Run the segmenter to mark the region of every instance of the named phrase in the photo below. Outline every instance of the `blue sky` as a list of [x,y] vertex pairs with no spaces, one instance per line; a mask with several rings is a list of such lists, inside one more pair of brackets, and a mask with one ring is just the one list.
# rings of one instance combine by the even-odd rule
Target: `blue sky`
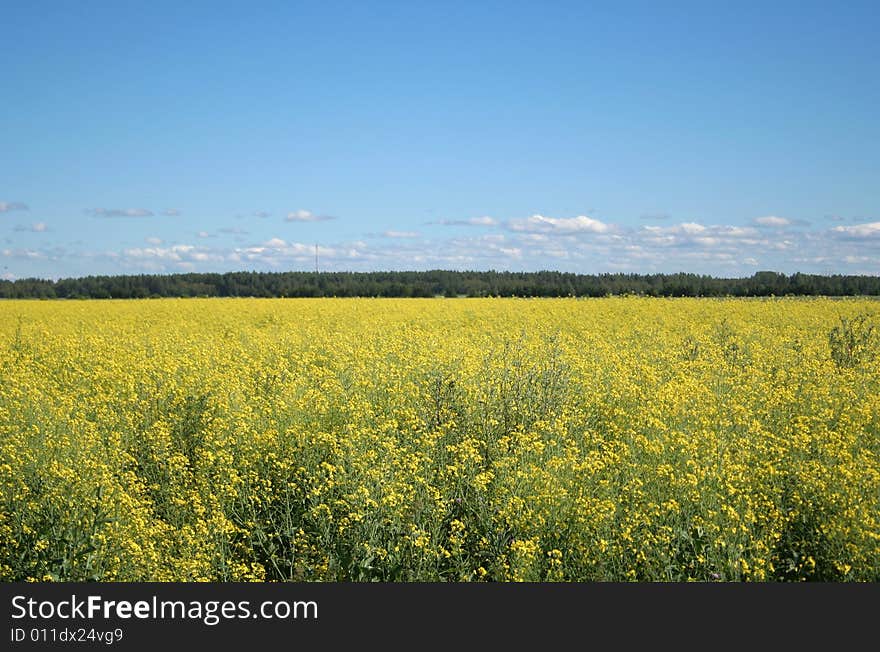
[[555,269],[578,272],[694,272],[737,277],[761,270],[880,274],[880,47],[878,2],[371,2],[338,2],[29,2],[4,5],[0,76],[0,276],[10,278],[153,272],[313,269],[316,244],[322,270],[436,269]]

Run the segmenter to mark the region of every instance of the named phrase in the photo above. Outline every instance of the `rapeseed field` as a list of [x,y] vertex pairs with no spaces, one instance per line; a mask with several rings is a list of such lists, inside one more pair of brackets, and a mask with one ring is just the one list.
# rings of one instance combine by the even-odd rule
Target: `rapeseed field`
[[799,299],[603,299],[180,299],[113,301],[5,301],[0,304],[0,580],[7,581],[803,581],[879,581],[880,577],[880,362],[876,330],[880,304],[871,300]]

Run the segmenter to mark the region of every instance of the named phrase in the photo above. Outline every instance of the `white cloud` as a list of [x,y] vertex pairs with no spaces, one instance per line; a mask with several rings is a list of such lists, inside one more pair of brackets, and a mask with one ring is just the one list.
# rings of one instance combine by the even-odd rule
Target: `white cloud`
[[296,211],[288,213],[285,219],[288,222],[311,222],[326,221],[336,219],[332,216],[324,215],[317,215],[310,211],[301,209]]
[[863,238],[869,238],[880,237],[880,221],[850,226],[838,226],[831,229],[834,233],[841,234],[846,237]]
[[108,218],[121,217],[146,217],[153,216],[153,212],[149,210],[140,208],[116,209],[97,208],[86,211],[96,217],[104,217]]
[[[336,241],[318,247],[318,263],[321,270],[367,271],[402,269],[491,269],[530,270],[549,269],[585,273],[626,270],[638,273],[683,271],[710,274],[751,275],[759,265],[784,272],[828,273],[829,269],[850,274],[857,268],[880,274],[880,251],[880,223],[830,225],[810,229],[774,228],[751,219],[745,225],[705,224],[695,221],[676,223],[617,225],[584,216],[557,218],[535,215],[525,219],[496,222],[504,229],[463,229],[454,237],[433,237],[403,228],[370,234],[364,241]],[[94,260],[116,269],[151,271],[190,269],[201,271],[228,271],[232,269],[314,270],[315,242],[293,242],[270,233],[243,241],[241,229],[213,229],[210,234],[234,233],[233,238],[191,240],[194,244],[167,245],[157,236],[146,237],[143,246],[96,253],[79,249],[58,253],[50,248],[16,249],[14,241],[9,239],[1,255],[26,261],[28,274],[53,261],[65,256],[73,261]],[[316,217],[306,210],[294,215],[301,222]],[[79,242],[74,247],[88,247],[87,243]],[[91,268],[100,274],[109,271]]]
[[728,226],[721,226],[719,227],[714,227],[717,229],[717,233],[729,237],[737,238],[753,236],[757,235],[758,232],[752,227]]
[[162,211],[162,215],[167,216],[177,216],[181,215],[181,213],[179,209],[169,208],[171,209],[166,209]]
[[675,240],[672,236],[685,235],[697,235],[705,233],[709,230],[707,227],[698,223],[688,222],[667,227],[651,225],[642,227],[641,231],[652,236],[666,237],[670,242]]
[[139,259],[158,259],[174,261],[181,260],[196,248],[191,245],[174,245],[170,247],[131,248],[123,250],[123,255],[128,258]]
[[454,219],[440,220],[430,224],[437,224],[447,226],[494,226],[498,225],[498,220],[489,216],[481,216],[477,217],[464,219]]
[[754,218],[753,223],[759,226],[772,227],[781,227],[788,226],[792,224],[791,220],[783,217],[773,216],[767,216],[763,217]]
[[200,238],[205,238],[212,237],[210,233],[206,231],[200,231],[195,235]]
[[129,248],[119,252],[107,252],[101,255],[111,260],[115,264],[129,270],[140,270],[158,272],[176,269],[193,270],[208,264],[221,264],[227,259],[223,251],[204,247],[196,247],[192,245],[179,244],[167,247],[156,246],[150,247]]
[[512,219],[507,222],[507,226],[514,231],[529,232],[562,233],[568,234],[575,233],[585,233],[604,234],[612,230],[611,226],[600,221],[586,216],[579,216],[572,218],[553,218],[537,214],[528,218],[522,219]]
[[29,210],[27,205],[23,203],[19,202],[0,202],[0,213],[3,213],[17,210],[24,211]]
[[382,236],[388,238],[416,238],[420,235],[418,232],[408,231],[400,231],[390,230],[382,233]]
[[[275,268],[282,266],[289,267],[306,264],[313,267],[315,254],[315,245],[293,242],[288,242],[279,238],[272,238],[261,245],[235,249],[226,253],[224,257],[228,260],[237,262],[246,261]],[[336,258],[341,255],[338,249],[318,246],[318,254],[322,264],[326,264],[328,258]]]
[[688,234],[699,234],[705,232],[708,228],[698,223],[689,222],[687,223],[681,223],[678,228],[677,232]]
[[30,225],[23,225],[19,224],[14,227],[14,231],[19,232],[31,232],[40,233],[48,231],[47,226],[44,222],[37,222]]
[[791,248],[794,246],[794,242],[790,240],[784,240],[776,242],[768,242],[767,245],[770,248],[776,250],[786,250]]
[[469,225],[480,226],[494,226],[498,224],[497,220],[489,216],[481,216],[479,217],[470,218],[464,221]]
[[509,247],[511,248],[503,247],[499,247],[498,251],[505,255],[515,258],[522,258],[522,249],[517,247]]
[[272,214],[270,212],[264,211],[260,210],[262,211],[256,211],[252,214],[256,217],[260,218],[264,218],[268,217]]
[[541,254],[554,258],[565,259],[569,258],[572,254],[567,249],[563,248],[554,247],[550,247],[542,250]]
[[35,260],[42,259],[46,259],[50,257],[48,252],[45,250],[21,249],[10,249],[6,248],[0,252],[4,257],[26,259]]
[[757,230],[751,227],[720,225],[707,226],[694,222],[687,222],[667,227],[657,226],[642,226],[640,233],[649,235],[656,243],[665,242],[669,244],[686,241],[699,242],[701,238],[741,238],[758,235]]

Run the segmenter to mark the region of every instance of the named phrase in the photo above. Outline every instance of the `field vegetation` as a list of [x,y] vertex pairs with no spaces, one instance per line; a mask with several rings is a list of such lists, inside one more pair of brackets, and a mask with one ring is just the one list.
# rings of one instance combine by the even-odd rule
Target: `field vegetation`
[[313,581],[880,581],[880,386],[877,302],[866,299],[486,299],[183,299],[80,301],[5,301],[0,304],[0,578],[4,581]]

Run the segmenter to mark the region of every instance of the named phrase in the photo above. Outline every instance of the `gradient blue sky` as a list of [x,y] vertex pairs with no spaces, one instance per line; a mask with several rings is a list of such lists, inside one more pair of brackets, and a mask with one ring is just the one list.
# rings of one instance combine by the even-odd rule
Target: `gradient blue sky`
[[321,269],[554,269],[587,273],[685,271],[737,277],[761,270],[880,274],[880,2],[363,2],[24,2],[3,4],[0,72],[0,277],[11,278],[150,272],[313,269],[316,243]]

